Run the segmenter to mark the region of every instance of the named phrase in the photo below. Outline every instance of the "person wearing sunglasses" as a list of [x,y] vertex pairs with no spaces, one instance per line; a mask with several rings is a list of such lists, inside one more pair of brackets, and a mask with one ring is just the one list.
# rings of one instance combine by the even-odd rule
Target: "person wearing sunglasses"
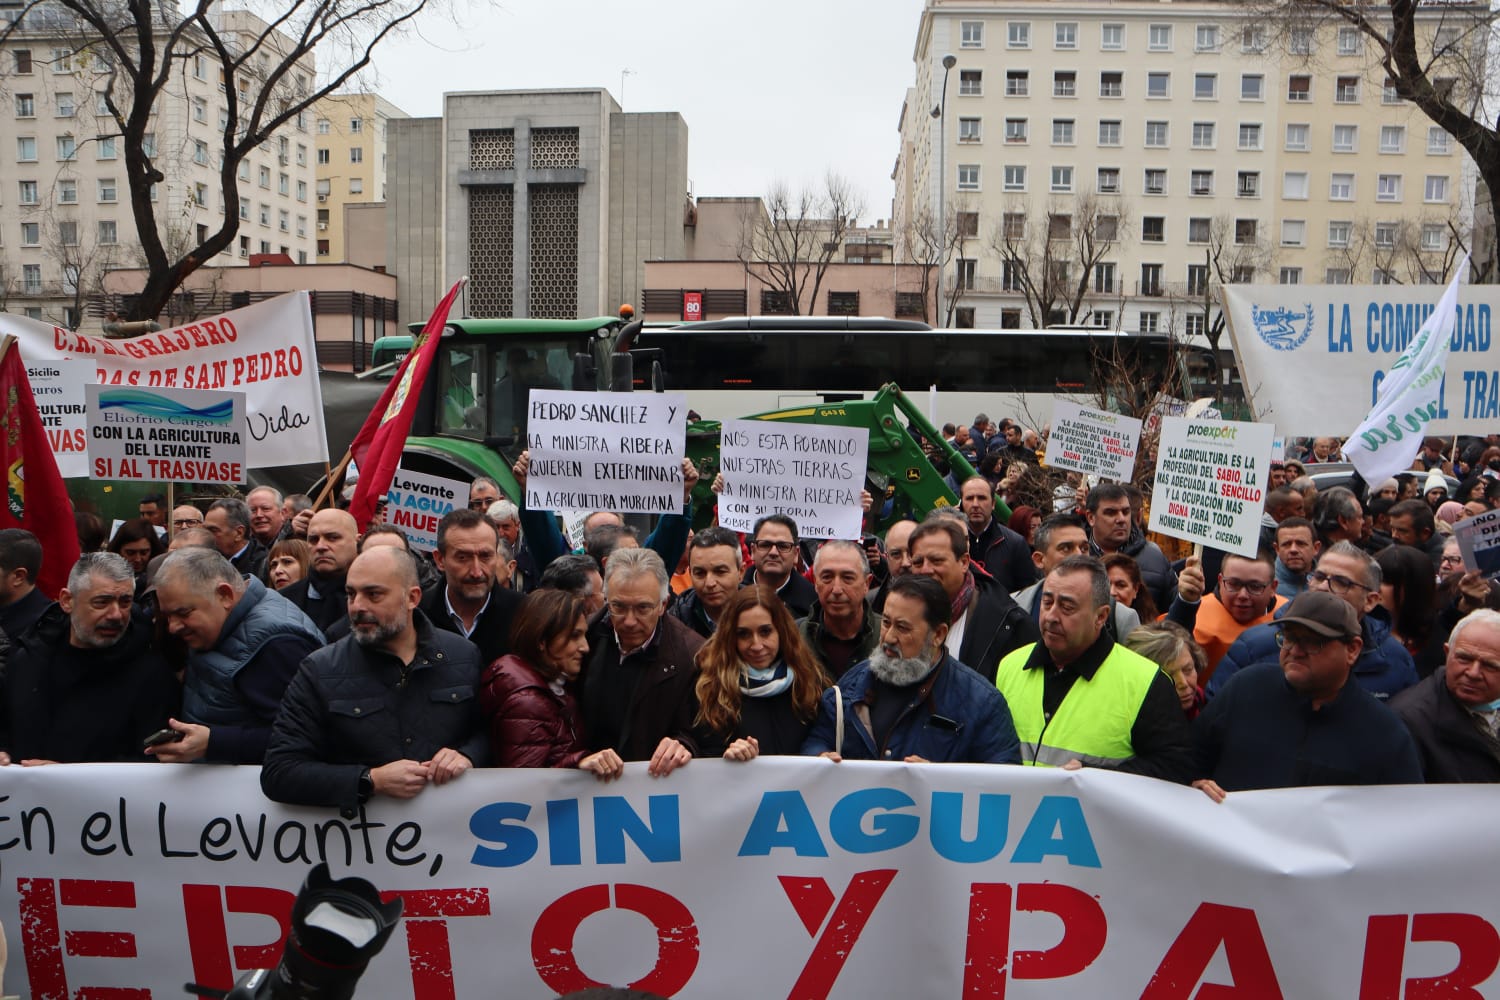
[[1246,630],[1271,621],[1274,612],[1289,602],[1276,593],[1275,554],[1263,546],[1253,559],[1231,553],[1224,556],[1215,592],[1204,595],[1203,571],[1191,559],[1180,575],[1177,594],[1166,617],[1192,632],[1207,657],[1206,668],[1199,679],[1199,684],[1207,684],[1228,650]]
[[[1315,567],[1307,575],[1308,591],[1331,593],[1349,605],[1361,626],[1362,649],[1353,667],[1352,677],[1358,685],[1382,701],[1416,683],[1418,675],[1410,653],[1391,633],[1389,625],[1369,613],[1378,605],[1383,573],[1373,557],[1349,541],[1339,541],[1324,550]],[[1275,657],[1275,631],[1271,624],[1248,628],[1224,655],[1205,690],[1211,700],[1218,695],[1238,670]]]
[[1227,793],[1240,790],[1334,785],[1421,784],[1423,776],[1415,743],[1398,716],[1351,679],[1364,645],[1362,624],[1352,605],[1328,590],[1313,590],[1298,596],[1272,628],[1278,656],[1241,670],[1205,708],[1192,726],[1199,778],[1192,783],[1212,799],[1222,803]]

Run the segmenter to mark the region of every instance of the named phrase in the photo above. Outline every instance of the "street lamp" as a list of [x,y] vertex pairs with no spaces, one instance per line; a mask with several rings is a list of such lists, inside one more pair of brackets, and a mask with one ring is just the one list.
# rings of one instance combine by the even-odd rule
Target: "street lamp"
[[939,120],[940,135],[939,146],[939,215],[938,224],[941,248],[940,252],[937,291],[938,313],[942,313],[944,300],[944,279],[947,245],[945,201],[946,180],[945,157],[946,91],[949,73],[956,63],[956,57],[951,54],[945,54],[941,61],[944,71],[939,104],[933,108],[931,115]]

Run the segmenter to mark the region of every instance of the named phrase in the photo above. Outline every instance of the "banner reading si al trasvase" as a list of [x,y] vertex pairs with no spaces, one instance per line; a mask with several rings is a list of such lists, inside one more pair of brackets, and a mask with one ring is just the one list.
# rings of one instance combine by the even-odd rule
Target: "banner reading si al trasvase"
[[745,764],[703,760],[656,781],[637,763],[615,784],[569,770],[477,770],[404,803],[379,799],[357,818],[266,803],[254,768],[105,764],[6,769],[0,804],[0,915],[11,941],[4,991],[47,1000],[108,994],[168,1000],[188,981],[226,989],[243,970],[273,965],[294,894],[311,864],[326,857],[335,876],[354,873],[406,898],[404,921],[362,979],[359,998],[543,998],[608,983],[684,998],[1144,998],[1490,998],[1500,993],[1500,906],[1487,845],[1500,824],[1500,798],[1471,786],[1311,789],[1234,794],[1221,806],[1192,789],[1128,775],[962,765],[900,765],[765,758]]
[[[1372,409],[1379,384],[1445,292],[1444,285],[1250,285],[1221,285],[1222,300],[1241,377],[1258,420],[1275,424],[1279,433],[1290,435],[1350,435]],[[1419,435],[1488,434],[1500,423],[1500,357],[1493,349],[1494,319],[1500,311],[1500,286],[1464,285],[1459,288],[1456,321],[1435,421],[1407,431]]]
[[[119,340],[81,334],[19,316],[0,313],[0,335],[14,335],[28,368],[45,368],[45,362],[72,361],[87,363],[90,380],[103,385],[147,388],[224,390],[243,393],[246,466],[252,469],[328,461],[328,455],[314,334],[307,292],[296,292],[151,334]],[[47,402],[43,415],[61,474],[67,478],[89,476],[83,401]],[[164,477],[194,481],[194,476]]]

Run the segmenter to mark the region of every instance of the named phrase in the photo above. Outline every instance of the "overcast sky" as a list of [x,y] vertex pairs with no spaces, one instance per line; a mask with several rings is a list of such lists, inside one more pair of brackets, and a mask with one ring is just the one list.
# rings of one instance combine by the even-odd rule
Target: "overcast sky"
[[442,93],[453,91],[605,87],[628,112],[679,111],[689,125],[689,177],[696,196],[759,195],[775,179],[816,183],[830,167],[849,178],[865,197],[864,222],[889,217],[901,102],[913,78],[912,53],[923,0],[758,0],[752,3],[693,0],[510,0],[493,5],[473,0],[457,25],[439,15],[425,17],[419,34],[384,44],[377,50],[378,92],[412,116],[439,116]]

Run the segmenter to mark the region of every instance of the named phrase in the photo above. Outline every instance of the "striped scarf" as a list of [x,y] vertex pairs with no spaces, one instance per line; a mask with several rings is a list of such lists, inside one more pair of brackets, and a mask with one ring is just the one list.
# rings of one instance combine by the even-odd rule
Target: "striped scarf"
[[974,596],[976,587],[973,571],[969,569],[966,573],[959,591],[952,600],[950,622],[957,622],[967,610]]

